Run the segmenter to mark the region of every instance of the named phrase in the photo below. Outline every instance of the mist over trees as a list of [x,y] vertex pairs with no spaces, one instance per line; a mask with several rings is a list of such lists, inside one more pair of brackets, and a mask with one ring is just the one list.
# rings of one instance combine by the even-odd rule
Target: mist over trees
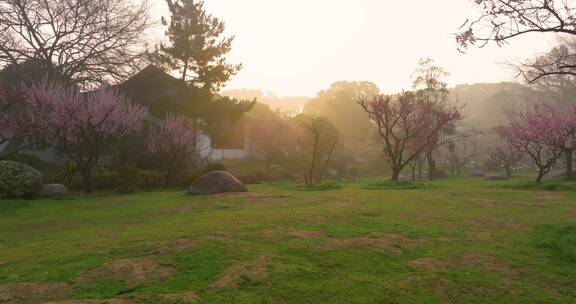
[[328,89],[320,91],[315,98],[307,102],[304,108],[304,113],[312,115],[322,116],[329,120],[338,130],[341,136],[342,142],[351,145],[364,142],[368,139],[370,126],[367,114],[357,102],[360,98],[375,96],[379,94],[380,90],[374,83],[368,82],[358,82],[340,81],[332,84]]
[[219,93],[224,96],[235,98],[243,100],[256,100],[260,103],[268,105],[274,110],[292,114],[295,115],[301,113],[305,105],[311,98],[304,96],[280,96],[272,92],[270,92],[252,89],[228,89]]

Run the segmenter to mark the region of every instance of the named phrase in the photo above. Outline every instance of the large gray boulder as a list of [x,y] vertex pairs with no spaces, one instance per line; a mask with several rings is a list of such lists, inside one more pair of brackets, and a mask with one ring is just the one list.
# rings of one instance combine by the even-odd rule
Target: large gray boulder
[[62,184],[43,184],[41,188],[38,193],[38,196],[43,197],[50,197],[68,194],[68,190],[66,186]]
[[246,186],[239,180],[231,174],[225,171],[214,171],[201,176],[194,181],[188,189],[188,194],[192,195],[203,194],[211,194],[231,192],[247,192]]

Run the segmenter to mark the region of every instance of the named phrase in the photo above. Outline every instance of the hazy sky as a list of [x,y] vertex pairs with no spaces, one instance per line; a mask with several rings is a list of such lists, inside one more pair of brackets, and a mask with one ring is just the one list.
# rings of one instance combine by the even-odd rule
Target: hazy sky
[[[385,92],[391,93],[410,88],[410,76],[419,58],[429,57],[451,72],[450,84],[505,81],[513,79],[513,74],[499,63],[514,60],[520,60],[549,49],[555,40],[552,36],[535,35],[518,39],[511,44],[501,48],[492,46],[481,49],[472,49],[466,55],[457,52],[454,34],[467,17],[475,12],[470,0],[354,0],[205,0],[207,10],[227,23],[227,33],[237,36],[229,57],[230,62],[243,64],[244,68],[225,88],[248,88],[272,91],[281,95],[313,95],[338,80],[373,81]],[[164,0],[152,0],[156,16],[168,14]]]

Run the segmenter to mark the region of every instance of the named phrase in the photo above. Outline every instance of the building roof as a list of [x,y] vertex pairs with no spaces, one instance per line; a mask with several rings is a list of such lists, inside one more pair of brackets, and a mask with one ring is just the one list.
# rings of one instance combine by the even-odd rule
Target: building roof
[[189,86],[179,79],[173,77],[154,65],[150,65],[134,76],[126,81],[116,86],[119,90],[134,102],[148,107],[152,114],[159,117],[163,116],[168,112],[180,113],[186,115],[197,116],[196,107],[194,105],[198,106],[205,97],[199,89]]

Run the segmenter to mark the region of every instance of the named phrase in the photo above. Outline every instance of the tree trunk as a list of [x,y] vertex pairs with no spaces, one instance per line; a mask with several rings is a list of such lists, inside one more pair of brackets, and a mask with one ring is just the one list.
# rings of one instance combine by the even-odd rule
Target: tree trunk
[[91,170],[90,166],[83,166],[80,171],[83,181],[83,188],[86,193],[91,193],[94,191],[93,186],[93,184]]
[[572,180],[574,179],[573,164],[573,149],[565,149],[566,159],[566,179]]
[[436,168],[436,162],[434,159],[433,155],[433,151],[429,150],[431,151],[427,151],[426,156],[427,161],[428,165],[428,178],[429,180],[433,180],[435,178]]
[[334,141],[327,156],[322,168],[321,169],[319,173],[318,180],[319,183],[322,183],[324,174],[327,169],[329,162],[336,147],[337,143],[337,141]]
[[184,83],[186,81],[186,77],[188,69],[189,64],[188,60],[185,60],[184,63],[183,71],[181,79]]
[[392,174],[391,181],[398,181],[399,179],[400,174],[401,172],[400,168],[392,168]]
[[513,177],[512,176],[512,170],[511,166],[505,166],[504,168],[506,173],[506,177],[509,178]]
[[538,173],[537,180],[536,178],[536,183],[541,184],[542,182],[543,177],[547,174],[546,173],[544,169],[540,169]]
[[265,157],[265,170],[267,174],[271,173],[271,169],[272,161],[269,157]]
[[312,161],[311,166],[309,172],[309,176],[308,181],[309,179],[309,184],[313,184],[315,183],[314,178],[314,173],[316,165],[317,153],[318,147],[318,143],[319,139],[317,135],[316,135],[314,143],[313,153],[312,157]]
[[418,156],[417,159],[418,177],[419,180],[422,180],[423,172],[423,160],[421,156]]

